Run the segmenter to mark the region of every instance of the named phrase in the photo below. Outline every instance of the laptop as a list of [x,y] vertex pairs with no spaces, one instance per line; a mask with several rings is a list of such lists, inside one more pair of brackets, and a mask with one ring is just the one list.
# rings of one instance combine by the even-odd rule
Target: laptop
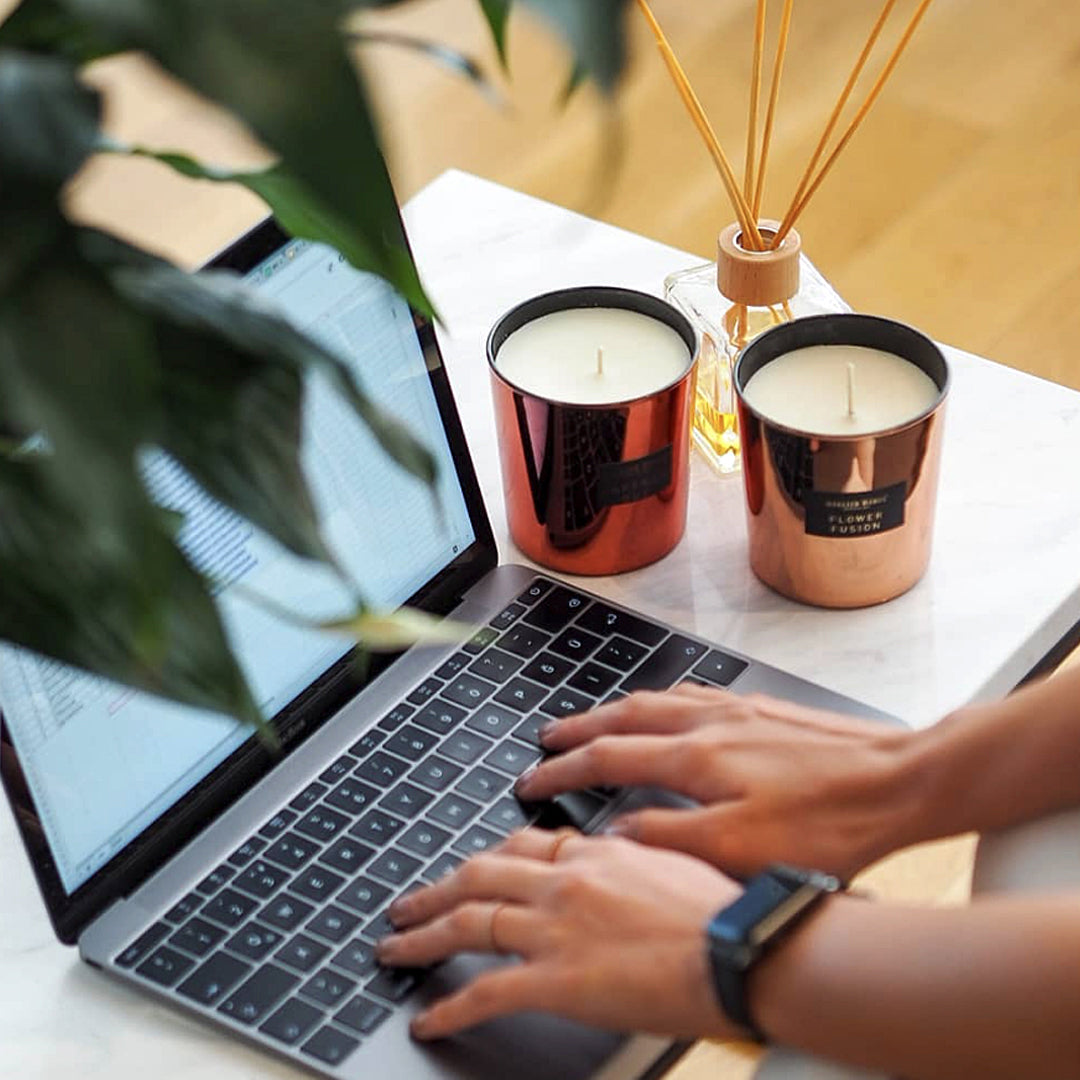
[[666,1068],[681,1048],[657,1038],[625,1038],[537,1014],[500,1020],[436,1045],[418,1045],[408,1037],[408,1020],[425,1005],[497,961],[464,956],[429,972],[382,970],[374,963],[374,943],[390,929],[385,911],[395,896],[439,877],[523,826],[573,824],[590,831],[627,804],[664,798],[662,793],[590,791],[540,807],[522,806],[510,793],[514,779],[541,756],[537,732],[542,722],[640,687],[664,688],[686,679],[868,716],[874,711],[778,670],[521,565],[501,565],[432,327],[377,277],[356,271],[328,247],[290,238],[268,219],[210,263],[239,272],[302,328],[335,347],[374,396],[426,438],[439,463],[440,512],[424,486],[391,463],[331,388],[313,375],[306,398],[304,462],[331,547],[374,604],[413,605],[481,628],[462,646],[420,650],[358,666],[347,642],[277,620],[252,593],[311,616],[341,614],[348,602],[334,577],[297,559],[203,494],[171,458],[150,454],[142,466],[156,497],[188,515],[179,539],[190,559],[222,581],[218,601],[258,701],[281,738],[277,757],[234,721],[134,692],[11,647],[0,650],[3,782],[57,936],[96,968],[314,1073],[336,1078],[407,1077],[411,1080],[496,1080],[512,1068],[518,1080],[631,1080]]

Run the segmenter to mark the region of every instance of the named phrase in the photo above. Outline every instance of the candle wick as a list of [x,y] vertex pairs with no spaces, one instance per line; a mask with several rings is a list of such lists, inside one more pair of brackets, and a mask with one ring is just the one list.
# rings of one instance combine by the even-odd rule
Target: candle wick
[[855,364],[852,362],[847,362],[847,413],[850,418],[854,418],[855,414]]
[[603,346],[597,348],[597,373],[598,377],[603,377],[604,373],[604,355]]

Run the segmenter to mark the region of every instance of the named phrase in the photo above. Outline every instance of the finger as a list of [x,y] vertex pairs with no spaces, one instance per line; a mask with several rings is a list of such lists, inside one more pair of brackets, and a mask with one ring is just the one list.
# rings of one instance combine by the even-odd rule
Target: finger
[[683,773],[678,736],[656,735],[605,735],[583,746],[546,761],[520,779],[514,790],[520,797],[536,801],[562,792],[602,785],[659,785],[680,792],[688,779]]
[[413,1020],[411,1030],[414,1037],[424,1040],[442,1038],[497,1017],[548,1006],[555,998],[551,977],[541,965],[526,964],[503,968],[485,973],[463,989],[441,1000]]
[[550,878],[551,868],[543,861],[506,854],[505,850],[476,856],[439,881],[400,898],[390,907],[389,914],[395,927],[406,927],[427,921],[467,901],[491,900],[524,903],[536,897]]
[[567,750],[605,735],[614,734],[666,734],[683,732],[697,725],[685,709],[687,695],[680,698],[674,693],[640,692],[588,712],[574,714],[547,723],[541,731],[541,741],[546,749],[558,751]]
[[378,962],[395,967],[428,967],[462,952],[529,955],[539,942],[537,914],[517,904],[469,901],[422,925],[382,939],[377,948]]
[[648,809],[620,816],[610,823],[605,830],[649,846],[679,851],[715,864],[717,848],[716,838],[718,830],[715,811],[708,809]]

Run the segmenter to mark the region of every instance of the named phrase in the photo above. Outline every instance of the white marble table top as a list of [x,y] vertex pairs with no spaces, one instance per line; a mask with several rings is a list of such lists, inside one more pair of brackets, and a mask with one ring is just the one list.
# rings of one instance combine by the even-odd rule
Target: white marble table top
[[[878,609],[840,614],[801,607],[773,594],[754,579],[746,564],[741,480],[718,480],[699,460],[694,463],[690,524],[686,540],[662,564],[635,574],[590,583],[598,591],[924,726],[962,702],[1006,693],[1080,618],[1080,395],[966,354],[950,350],[956,384],[950,409],[935,557],[928,577],[910,594]],[[451,171],[415,197],[406,212],[418,259],[448,326],[442,338],[453,384],[505,559],[520,559],[506,538],[483,343],[491,323],[511,304],[546,289],[577,284],[617,284],[658,292],[665,275],[698,259],[466,175]],[[0,1077],[13,1080],[135,1080],[151,1074],[159,1080],[245,1080],[298,1076],[298,1072],[95,973],[55,942],[9,813],[0,810]]]

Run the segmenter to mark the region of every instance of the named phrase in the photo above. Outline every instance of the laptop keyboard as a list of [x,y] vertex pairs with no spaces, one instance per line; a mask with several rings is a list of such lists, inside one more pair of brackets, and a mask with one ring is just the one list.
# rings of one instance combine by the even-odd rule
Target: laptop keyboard
[[[439,878],[541,816],[541,808],[522,805],[510,792],[515,779],[540,758],[539,729],[550,719],[580,712],[638,689],[664,689],[685,680],[727,687],[747,668],[747,662],[547,579],[539,578],[234,851],[228,858],[116,957],[116,964],[155,984],[328,1065],[342,1064],[421,983],[423,971],[379,968],[374,955],[376,941],[392,931],[386,912],[394,898]],[[588,791],[571,796],[570,804],[584,823],[612,796]]]

